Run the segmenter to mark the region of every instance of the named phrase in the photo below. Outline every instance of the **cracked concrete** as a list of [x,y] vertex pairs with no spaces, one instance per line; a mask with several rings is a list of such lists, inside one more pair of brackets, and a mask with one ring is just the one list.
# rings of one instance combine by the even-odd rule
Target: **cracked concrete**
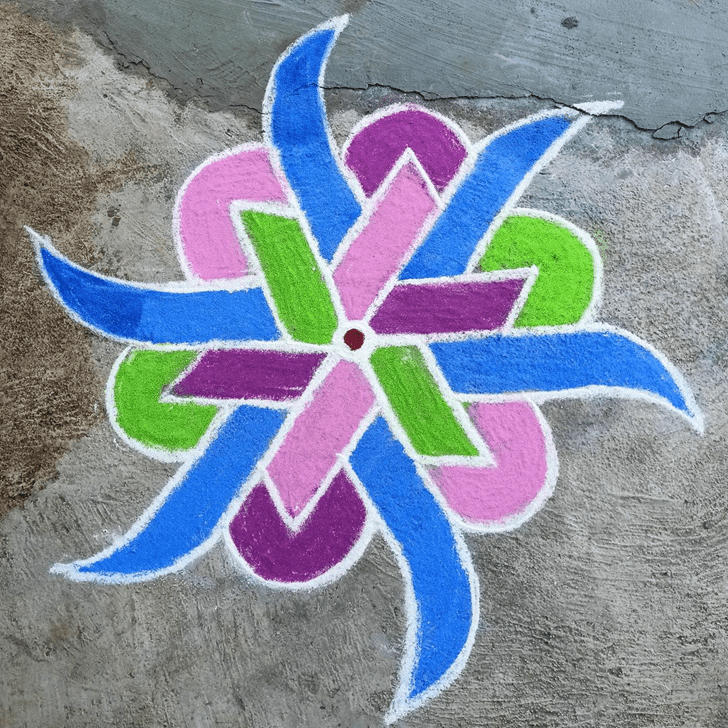
[[[22,224],[34,225],[76,261],[120,278],[155,282],[181,279],[171,234],[172,207],[179,184],[210,153],[261,138],[260,114],[233,104],[258,105],[273,59],[296,35],[331,13],[353,11],[350,37],[332,55],[330,84],[357,87],[328,90],[326,99],[337,144],[363,116],[394,102],[448,95],[421,103],[455,120],[474,141],[559,99],[563,84],[548,61],[547,42],[581,33],[595,42],[596,5],[492,4],[473,10],[472,28],[463,30],[464,3],[439,13],[377,3],[243,3],[231,5],[145,7],[109,2],[55,4],[53,27],[3,8],[3,105],[25,121],[0,125],[3,160],[3,372],[21,384],[4,388],[3,457],[23,458],[29,470],[2,469],[18,474],[10,509],[0,523],[0,725],[16,728],[175,726],[271,728],[380,726],[394,689],[404,633],[403,588],[396,560],[379,537],[349,573],[327,588],[292,594],[248,582],[219,546],[180,572],[149,583],[115,586],[73,583],[48,572],[51,564],[94,554],[127,529],[177,469],[137,454],[120,441],[103,414],[104,384],[121,346],[85,331],[67,319],[35,274]],[[554,496],[532,520],[511,534],[467,537],[481,585],[481,624],[468,665],[453,686],[397,726],[439,728],[455,726],[723,728],[728,721],[728,568],[728,378],[728,270],[724,221],[728,216],[728,117],[707,113],[728,107],[720,97],[725,76],[697,35],[712,21],[707,41],[721,33],[720,3],[655,3],[652,26],[639,2],[630,13],[613,11],[609,27],[634,28],[617,49],[673,16],[680,33],[660,63],[701,51],[660,87],[647,84],[637,53],[600,70],[601,55],[573,71],[562,102],[603,97],[607,75],[635,93],[623,113],[661,138],[640,131],[626,118],[601,118],[588,125],[531,184],[520,204],[559,214],[593,235],[604,261],[604,297],[597,319],[629,330],[659,348],[683,372],[706,416],[704,437],[663,408],[628,400],[558,400],[543,406],[559,452],[560,472]],[[516,79],[487,63],[512,45],[523,16],[532,24],[532,68]],[[103,28],[123,52],[182,89],[175,98],[147,73],[124,69],[95,42]],[[229,26],[235,12],[240,31],[229,66],[211,64],[211,26]],[[438,44],[417,55],[416,44],[439,28],[458,41],[438,67]],[[683,93],[701,63],[716,78],[711,99]],[[501,98],[457,98],[471,76]],[[163,57],[172,48],[189,65],[184,73]],[[66,34],[63,18],[93,31]],[[586,52],[576,37],[570,62]],[[172,28],[165,44],[152,42],[164,29]],[[391,87],[417,88],[418,96]]]
[[672,122],[692,127],[708,114],[728,110],[728,62],[724,48],[728,25],[728,5],[725,1],[645,0],[606,5],[592,0],[573,0],[568,3],[531,0],[442,3],[405,0],[397,2],[333,0],[296,1],[212,0],[203,4],[189,0],[174,0],[158,7],[138,0],[21,0],[21,6],[56,21],[78,25],[120,56],[124,65],[137,64],[169,84],[175,98],[205,98],[211,110],[242,106],[259,110],[270,68],[280,52],[293,40],[328,17],[351,12],[351,23],[333,53],[326,82],[333,88],[365,88],[378,85],[422,94],[426,98],[534,96],[572,105],[592,100],[621,99],[626,103],[620,113],[643,129],[654,130]]

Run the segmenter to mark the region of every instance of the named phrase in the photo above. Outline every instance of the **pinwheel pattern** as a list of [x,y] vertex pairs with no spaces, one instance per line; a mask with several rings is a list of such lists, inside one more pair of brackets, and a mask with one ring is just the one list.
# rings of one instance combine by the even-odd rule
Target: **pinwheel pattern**
[[149,579],[182,568],[224,537],[237,562],[253,578],[276,587],[310,588],[339,577],[360,557],[373,533],[382,533],[395,552],[405,581],[409,623],[398,687],[388,719],[395,720],[451,683],[466,662],[478,623],[479,586],[461,532],[508,530],[529,519],[551,493],[558,469],[555,448],[537,403],[549,397],[606,395],[640,397],[670,408],[700,429],[701,416],[681,376],[657,351],[628,333],[593,321],[602,276],[598,251],[587,234],[557,216],[513,207],[530,180],[591,117],[566,108],[527,118],[473,146],[453,122],[418,106],[396,105],[361,121],[342,150],[335,148],[320,89],[327,58],[347,18],[337,18],[303,36],[277,61],[266,96],[267,144],[242,146],[209,159],[190,176],[178,195],[175,233],[187,283],[162,286],[131,284],[83,270],[55,251],[48,240],[31,231],[46,282],[73,317],[104,335],[132,343],[118,359],[107,386],[110,421],[126,441],[152,457],[182,462],[179,472],[122,539],[91,558],[53,567],[72,579],[117,582]]

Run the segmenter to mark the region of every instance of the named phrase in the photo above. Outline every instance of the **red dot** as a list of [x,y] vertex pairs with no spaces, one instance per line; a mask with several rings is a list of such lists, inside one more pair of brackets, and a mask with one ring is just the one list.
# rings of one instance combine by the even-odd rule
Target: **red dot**
[[360,349],[364,342],[364,334],[360,331],[356,329],[350,329],[343,335],[344,343],[353,351]]

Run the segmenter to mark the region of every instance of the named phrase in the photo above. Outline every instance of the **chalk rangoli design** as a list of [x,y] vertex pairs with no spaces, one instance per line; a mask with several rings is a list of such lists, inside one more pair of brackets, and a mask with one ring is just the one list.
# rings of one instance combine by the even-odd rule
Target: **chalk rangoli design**
[[363,120],[340,152],[329,131],[320,85],[330,51],[347,18],[323,24],[298,40],[276,63],[266,97],[266,144],[245,145],[213,157],[193,172],[178,194],[175,235],[187,283],[162,286],[131,284],[82,270],[55,251],[48,240],[30,230],[47,284],[74,318],[106,336],[132,343],[120,356],[109,379],[107,402],[112,425],[128,443],[152,457],[182,463],[180,470],[123,538],[95,556],[52,568],[72,579],[117,583],[149,579],[183,568],[223,537],[239,565],[253,578],[275,587],[310,588],[337,579],[362,555],[373,533],[381,533],[396,554],[406,586],[408,626],[397,691],[388,718],[391,722],[421,704],[453,681],[466,662],[478,623],[479,586],[461,532],[508,531],[530,518],[550,495],[558,472],[556,451],[538,403],[551,397],[638,397],[670,408],[700,429],[703,420],[680,374],[659,352],[625,331],[593,321],[601,283],[601,258],[588,234],[552,214],[513,207],[530,180],[591,117],[573,108],[539,114],[505,128],[473,147],[453,122],[418,106],[396,105]]

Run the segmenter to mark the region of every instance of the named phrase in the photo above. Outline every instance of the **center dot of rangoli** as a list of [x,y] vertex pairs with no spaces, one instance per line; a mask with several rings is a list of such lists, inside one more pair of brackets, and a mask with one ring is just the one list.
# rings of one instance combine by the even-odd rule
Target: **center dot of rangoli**
[[350,350],[355,351],[359,349],[363,346],[365,338],[364,333],[358,329],[352,328],[345,332],[343,338],[344,342]]

